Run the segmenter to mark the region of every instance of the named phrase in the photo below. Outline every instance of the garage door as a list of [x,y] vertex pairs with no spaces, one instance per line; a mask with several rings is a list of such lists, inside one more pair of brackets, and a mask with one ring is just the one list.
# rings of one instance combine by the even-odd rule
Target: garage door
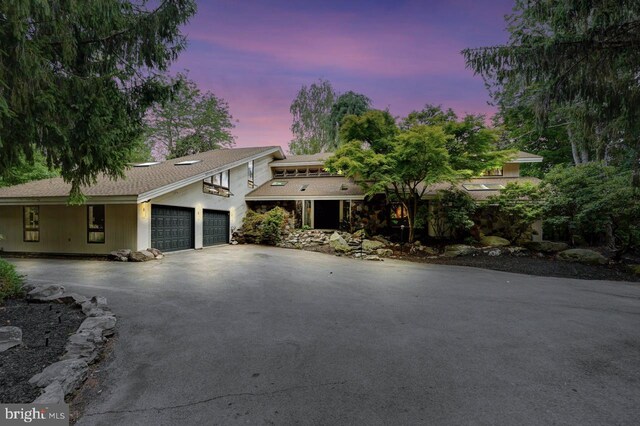
[[203,246],[209,246],[219,244],[225,244],[229,242],[229,213],[224,211],[203,210]]
[[194,248],[194,210],[190,208],[186,208],[170,206],[152,205],[151,228],[151,236],[152,246],[162,251],[173,251]]

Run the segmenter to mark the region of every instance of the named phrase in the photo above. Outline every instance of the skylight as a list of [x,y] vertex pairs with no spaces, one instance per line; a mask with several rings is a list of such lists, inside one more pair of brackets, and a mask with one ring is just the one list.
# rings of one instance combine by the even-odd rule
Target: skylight
[[493,190],[499,190],[504,189],[504,185],[495,183],[485,183],[483,184],[465,184],[464,183],[463,188],[468,191],[472,191]]
[[131,165],[134,167],[148,167],[159,164],[161,163],[158,161],[154,161],[156,162],[152,162],[134,163]]
[[190,165],[195,164],[201,162],[201,160],[185,160],[187,161],[182,161],[174,164],[177,166],[182,165]]
[[287,183],[287,181],[273,181],[271,184],[271,186],[285,186]]

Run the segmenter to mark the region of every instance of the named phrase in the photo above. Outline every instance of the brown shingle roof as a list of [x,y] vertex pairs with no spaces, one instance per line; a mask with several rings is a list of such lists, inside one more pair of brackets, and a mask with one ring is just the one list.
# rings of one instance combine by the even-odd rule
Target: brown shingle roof
[[[124,179],[113,180],[103,175],[99,176],[96,184],[91,186],[82,188],[83,193],[88,197],[109,196],[136,196],[203,174],[219,169],[223,169],[232,164],[248,160],[253,157],[273,152],[280,158],[281,152],[279,147],[270,146],[262,147],[224,149],[214,150],[166,161],[147,167],[131,167],[126,170]],[[22,198],[67,197],[72,186],[64,182],[62,178],[55,178],[30,182],[0,189],[0,198]],[[190,160],[201,160],[195,164],[176,166],[176,163]]]
[[[455,184],[454,187],[465,191],[475,200],[486,200],[488,197],[499,194],[499,190],[465,190],[462,185],[469,184],[497,184],[505,186],[507,183],[518,182],[518,183],[529,182],[539,185],[540,179],[532,177],[502,177],[498,178],[494,177],[488,177],[486,178],[476,178],[468,180]],[[452,185],[449,183],[437,183],[439,184],[430,185],[424,195],[425,198],[429,198],[435,196],[439,190],[449,189]]]
[[[257,188],[245,196],[246,200],[265,199],[287,199],[309,197],[347,197],[362,198],[364,194],[362,190],[356,183],[349,179],[344,177],[311,177],[307,178],[289,178],[273,179]],[[275,186],[271,184],[274,182],[286,182],[285,186]],[[301,191],[301,187],[307,185],[304,191]],[[343,185],[346,189],[342,189]]]

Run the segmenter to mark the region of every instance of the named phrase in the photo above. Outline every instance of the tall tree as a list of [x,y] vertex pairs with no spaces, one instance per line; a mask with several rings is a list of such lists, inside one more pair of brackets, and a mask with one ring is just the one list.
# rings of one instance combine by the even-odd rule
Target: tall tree
[[[560,0],[556,1],[536,0],[517,0],[513,14],[508,18],[510,37],[508,45],[463,50],[467,65],[498,87],[514,84],[520,93],[528,92],[536,113],[543,123],[551,112],[558,108],[579,109],[572,118],[578,122],[577,127],[588,132],[608,149],[608,145],[623,143],[632,150],[634,169],[632,181],[635,186],[640,186],[640,111],[640,85],[637,77],[640,70],[640,3],[636,0]],[[615,121],[615,127],[606,132],[605,127]],[[580,150],[577,145],[573,151],[580,156]]]
[[185,45],[185,38],[179,29],[196,11],[195,0],[164,0],[155,8],[148,7],[146,1],[98,0],[87,2],[15,0],[0,2],[0,114],[0,174],[26,159],[31,162],[37,150],[44,154],[49,167],[57,169],[65,180],[71,183],[71,200],[82,201],[81,186],[92,184],[101,172],[113,178],[121,177],[130,157],[132,141],[141,134],[144,114],[148,107],[168,94],[169,89],[156,78],[156,73],[165,71]]
[[293,154],[311,154],[326,151],[331,144],[331,129],[330,114],[336,95],[331,83],[326,80],[321,79],[316,83],[312,83],[309,87],[303,86],[291,104],[290,111],[293,117],[293,123],[291,128],[294,138],[289,144],[289,151]]
[[350,115],[360,116],[371,109],[371,99],[364,95],[351,91],[349,91],[340,95],[332,106],[329,118],[331,126],[330,135],[331,143],[327,150],[332,151],[336,150],[340,144],[339,130],[345,116]]
[[384,192],[389,199],[399,200],[406,209],[409,228],[409,240],[413,241],[419,204],[429,185],[441,182],[454,182],[500,166],[511,155],[511,151],[496,151],[494,144],[496,137],[493,133],[473,130],[477,123],[462,121],[460,125],[447,131],[444,126],[416,124],[401,130],[396,126],[392,116],[386,111],[371,110],[360,116],[348,116],[342,121],[341,136],[346,141],[324,165],[332,171],[340,171],[357,181],[369,196]]
[[173,158],[214,149],[231,147],[236,143],[231,131],[235,126],[226,101],[217,97],[211,92],[202,93],[195,83],[183,74],[179,74],[175,77],[168,79],[167,84],[176,88],[170,99],[162,103],[156,103],[146,116],[147,136],[156,155]]

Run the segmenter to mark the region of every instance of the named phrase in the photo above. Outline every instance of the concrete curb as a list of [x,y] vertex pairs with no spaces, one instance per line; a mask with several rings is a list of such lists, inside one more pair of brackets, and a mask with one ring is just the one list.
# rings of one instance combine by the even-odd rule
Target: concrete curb
[[96,360],[108,337],[113,335],[117,321],[115,315],[108,309],[106,298],[102,297],[94,297],[90,299],[75,293],[67,293],[63,286],[53,285],[36,287],[28,287],[27,300],[34,302],[53,302],[78,305],[86,316],[76,332],[69,337],[61,360],[50,365],[30,379],[29,383],[44,389],[42,394],[32,402],[42,404],[63,403],[66,396],[71,393],[83,383],[87,376],[89,365]]

